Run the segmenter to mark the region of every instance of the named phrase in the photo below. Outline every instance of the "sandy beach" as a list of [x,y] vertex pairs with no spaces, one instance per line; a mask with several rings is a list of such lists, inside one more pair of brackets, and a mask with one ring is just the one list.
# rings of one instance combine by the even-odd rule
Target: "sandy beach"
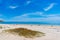
[[[30,24],[32,25],[22,24],[0,24],[0,26],[4,27],[1,29],[0,30],[0,40],[60,40],[60,26],[58,25],[52,25],[54,26],[50,25],[34,25]],[[3,30],[10,29],[14,29],[15,28],[26,28],[32,30],[43,32],[45,33],[45,36],[33,38],[26,38],[19,36],[6,33],[2,33]]]

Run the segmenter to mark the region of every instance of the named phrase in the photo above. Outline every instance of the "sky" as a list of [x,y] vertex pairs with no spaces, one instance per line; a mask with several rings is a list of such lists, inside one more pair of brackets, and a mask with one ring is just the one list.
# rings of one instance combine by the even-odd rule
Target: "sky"
[[2,20],[8,22],[41,22],[54,23],[60,23],[60,0],[0,0],[0,20]]

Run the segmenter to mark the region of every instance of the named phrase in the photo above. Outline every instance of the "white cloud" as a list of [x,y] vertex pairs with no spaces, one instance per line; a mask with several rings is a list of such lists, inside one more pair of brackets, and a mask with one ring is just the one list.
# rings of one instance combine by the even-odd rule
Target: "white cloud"
[[[12,21],[25,22],[44,22],[55,23],[59,23],[60,21],[60,15],[59,17],[60,14],[48,14],[50,15],[44,14],[40,12],[36,12],[34,13],[29,13],[18,16],[13,17],[11,20],[8,21]],[[41,17],[36,17],[38,18],[34,17],[31,17],[31,15],[35,16],[33,15],[41,16],[43,16]],[[41,13],[41,15],[39,14]]]
[[28,13],[21,15],[14,17],[17,18],[22,18],[20,17],[26,18],[30,16],[38,16],[42,17],[40,16],[45,17],[52,17],[59,16],[60,14],[45,14],[42,12],[31,12],[33,13]]
[[3,18],[0,18],[0,20],[3,20]]
[[23,22],[43,22],[54,23],[59,23],[60,21],[60,17],[59,16],[55,16],[49,17],[51,16],[39,18],[31,18],[25,17],[27,18],[21,17],[22,18],[15,16],[17,17],[11,20],[8,21],[12,21]]
[[[9,21],[13,21],[11,20],[15,21],[19,20],[20,21],[22,21],[24,18],[26,22],[28,18],[29,20],[30,18],[28,17],[32,16],[36,16],[37,15],[38,16],[43,15],[43,12],[33,12],[35,13],[31,12],[33,13],[27,13],[22,15],[16,16],[10,19]],[[34,17],[34,19],[35,19],[35,18]]]
[[31,12],[33,13],[28,13],[21,15],[14,17],[15,18],[22,18],[20,17],[27,18],[29,16],[37,16],[35,15],[39,16],[43,15],[43,12],[33,12],[35,13]]
[[9,8],[14,9],[15,9],[19,6],[9,6]]
[[28,1],[27,0],[26,5],[28,5],[32,2],[30,1]]
[[43,15],[43,12],[34,12],[30,13],[24,14],[22,16],[34,15]]
[[54,7],[55,4],[56,6],[56,3],[52,3],[47,7],[43,9],[46,11],[47,11]]

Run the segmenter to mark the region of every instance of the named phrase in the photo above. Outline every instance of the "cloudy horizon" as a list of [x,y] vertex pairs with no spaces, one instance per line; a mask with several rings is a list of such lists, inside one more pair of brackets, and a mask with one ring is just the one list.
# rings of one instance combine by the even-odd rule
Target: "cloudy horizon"
[[47,0],[0,0],[0,20],[2,20],[8,22],[13,22],[11,21],[16,22],[22,22],[20,21],[25,22],[43,22],[46,23],[44,22],[53,23],[59,23],[60,21],[60,10],[59,12],[60,8],[60,4],[59,0],[49,0],[51,1]]

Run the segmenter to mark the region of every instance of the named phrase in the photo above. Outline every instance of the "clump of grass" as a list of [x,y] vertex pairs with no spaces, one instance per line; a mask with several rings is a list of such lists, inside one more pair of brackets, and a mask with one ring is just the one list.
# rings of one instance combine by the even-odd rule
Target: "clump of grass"
[[1,29],[4,27],[0,26],[0,30]]
[[44,36],[46,34],[38,31],[36,31],[30,30],[26,28],[17,28],[13,29],[6,30],[4,31],[10,33],[14,34],[18,34],[19,36],[23,36],[27,38],[31,38]]

